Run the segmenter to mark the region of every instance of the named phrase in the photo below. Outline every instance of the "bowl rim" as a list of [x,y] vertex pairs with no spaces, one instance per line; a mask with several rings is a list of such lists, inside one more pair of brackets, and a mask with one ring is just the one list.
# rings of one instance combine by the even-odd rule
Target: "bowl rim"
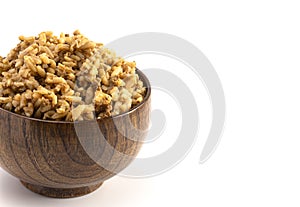
[[0,107],[0,111],[7,113],[14,116],[32,121],[43,122],[43,123],[62,124],[70,124],[88,122],[97,121],[103,121],[105,120],[119,118],[123,116],[126,116],[135,111],[144,105],[149,99],[151,95],[151,85],[149,80],[147,77],[140,69],[136,68],[136,72],[143,83],[145,88],[146,88],[146,92],[144,98],[142,102],[132,108],[128,111],[127,112],[112,116],[101,118],[97,118],[92,120],[74,121],[64,121],[46,120],[29,117],[15,113],[11,111],[9,111]]

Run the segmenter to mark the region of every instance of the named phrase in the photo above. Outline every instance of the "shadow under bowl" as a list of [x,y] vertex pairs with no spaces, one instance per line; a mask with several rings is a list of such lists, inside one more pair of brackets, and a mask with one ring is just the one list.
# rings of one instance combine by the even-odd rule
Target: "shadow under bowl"
[[149,125],[151,89],[149,81],[141,71],[137,70],[138,75],[143,82],[146,89],[146,94],[143,102],[138,105],[127,112],[116,116],[90,121],[71,122],[57,121],[50,121],[30,118],[13,113],[0,108],[0,166],[9,173],[18,178],[25,187],[34,192],[45,196],[57,198],[70,198],[85,195],[95,190],[101,186],[103,182],[107,180],[123,170],[132,162],[137,155],[147,134],[147,130]]

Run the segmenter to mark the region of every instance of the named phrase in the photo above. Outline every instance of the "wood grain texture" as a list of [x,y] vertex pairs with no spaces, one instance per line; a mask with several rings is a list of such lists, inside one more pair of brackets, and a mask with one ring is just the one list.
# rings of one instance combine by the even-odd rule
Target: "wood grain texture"
[[[148,79],[138,70],[141,79],[147,88],[146,96],[143,102],[128,112],[114,117],[106,118],[95,121],[72,122],[52,121],[46,121],[24,117],[7,111],[0,108],[0,166],[9,173],[21,180],[23,185],[34,192],[50,197],[65,198],[81,196],[91,192],[100,187],[102,183],[127,167],[137,154],[142,146],[142,142],[146,135],[149,124],[151,87]],[[100,138],[102,133],[103,139]]]
[[55,198],[72,198],[77,197],[88,194],[98,189],[103,183],[98,184],[85,187],[75,188],[68,189],[58,188],[52,188],[35,185],[27,183],[23,181],[20,182],[25,186],[25,187],[33,192],[37,193],[44,196]]

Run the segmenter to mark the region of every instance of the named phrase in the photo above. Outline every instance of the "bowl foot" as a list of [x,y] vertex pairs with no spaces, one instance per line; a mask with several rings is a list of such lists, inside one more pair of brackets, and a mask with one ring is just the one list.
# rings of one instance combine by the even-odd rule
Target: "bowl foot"
[[21,182],[26,188],[35,193],[45,196],[55,198],[72,198],[76,197],[83,196],[92,192],[98,189],[103,183],[101,183],[94,185],[84,187],[74,188],[52,188],[40,186],[24,182],[25,181],[21,181]]

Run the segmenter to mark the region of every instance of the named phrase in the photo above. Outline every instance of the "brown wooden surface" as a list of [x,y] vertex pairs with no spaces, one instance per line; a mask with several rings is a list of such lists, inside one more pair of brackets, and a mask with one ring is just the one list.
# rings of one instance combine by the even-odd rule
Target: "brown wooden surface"
[[[73,197],[83,195],[93,191],[105,181],[128,166],[138,152],[146,135],[146,130],[149,126],[150,100],[151,91],[149,86],[149,82],[145,76],[139,72],[141,78],[147,86],[147,93],[143,103],[125,114],[119,115],[113,118],[107,118],[91,122],[88,121],[75,123],[71,122],[62,122],[46,121],[28,118],[6,111],[0,108],[0,166],[8,172],[21,180],[23,184],[29,189],[40,194],[52,197]],[[105,138],[106,141],[100,140],[99,129]],[[129,121],[137,130],[131,130],[129,126]],[[109,150],[110,146],[121,153],[117,153]],[[121,154],[131,155],[127,158]],[[107,166],[114,170],[106,170]],[[104,162],[105,168],[102,167]]]
[[82,196],[90,193],[98,189],[103,183],[100,183],[95,185],[91,185],[86,187],[74,188],[69,189],[57,188],[50,188],[37,185],[30,184],[22,181],[20,182],[28,189],[34,192],[44,196],[55,198],[72,198]]

